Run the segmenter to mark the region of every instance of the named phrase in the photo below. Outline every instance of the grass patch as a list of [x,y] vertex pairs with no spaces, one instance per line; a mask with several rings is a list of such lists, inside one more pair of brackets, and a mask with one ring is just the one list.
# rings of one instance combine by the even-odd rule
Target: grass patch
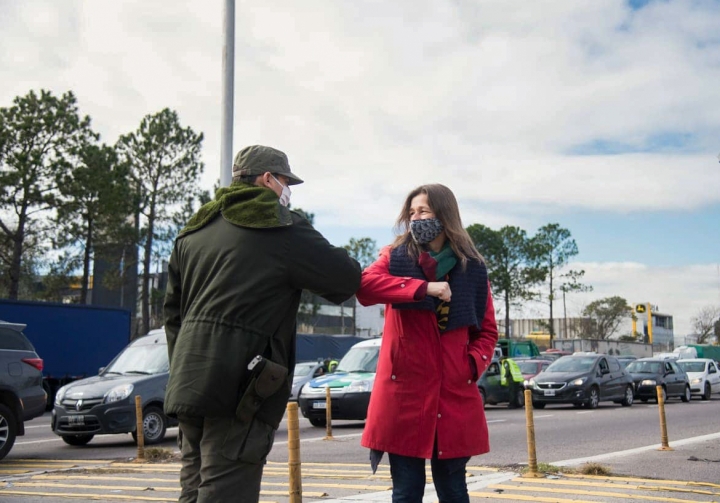
[[596,463],[587,463],[578,468],[578,472],[584,475],[599,475],[603,476],[607,475],[611,475],[610,469],[600,464]]
[[158,463],[163,462],[171,462],[180,460],[180,455],[175,453],[169,449],[152,447],[150,448],[144,448],[144,455],[145,461],[150,462],[154,462]]
[[[575,469],[568,467],[560,467],[546,463],[537,463],[537,473],[548,474],[572,473],[576,473]],[[524,465],[521,470],[521,473],[528,473],[530,468],[526,465]]]

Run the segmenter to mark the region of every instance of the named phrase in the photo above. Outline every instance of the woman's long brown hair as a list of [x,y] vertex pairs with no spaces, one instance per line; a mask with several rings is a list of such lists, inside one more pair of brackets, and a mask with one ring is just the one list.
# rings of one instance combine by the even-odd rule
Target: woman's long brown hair
[[421,194],[425,194],[430,208],[443,225],[445,233],[451,247],[465,269],[468,260],[473,259],[483,262],[483,258],[477,250],[469,235],[462,225],[458,204],[453,192],[447,187],[441,184],[426,184],[413,189],[408,195],[395,225],[395,231],[398,235],[392,245],[393,248],[405,244],[411,257],[417,258],[425,249],[414,241],[410,233],[410,208],[413,198]]

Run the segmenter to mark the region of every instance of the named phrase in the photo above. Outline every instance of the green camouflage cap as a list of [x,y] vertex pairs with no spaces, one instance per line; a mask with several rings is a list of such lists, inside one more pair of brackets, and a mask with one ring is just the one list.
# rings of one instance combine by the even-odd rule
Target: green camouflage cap
[[293,185],[303,183],[303,180],[291,172],[288,160],[286,154],[276,149],[270,147],[258,145],[245,147],[236,154],[234,159],[232,171],[233,177],[242,176],[261,175],[268,172],[285,176],[289,179],[289,185]]

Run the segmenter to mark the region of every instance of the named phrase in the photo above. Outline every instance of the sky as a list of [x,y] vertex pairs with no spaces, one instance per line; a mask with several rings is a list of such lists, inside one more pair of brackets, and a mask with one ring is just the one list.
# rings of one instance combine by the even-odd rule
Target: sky
[[[580,249],[569,267],[582,270],[594,291],[567,296],[567,316],[576,316],[592,300],[619,294],[631,303],[649,302],[674,317],[676,338],[692,333],[691,320],[703,307],[720,303],[720,0],[532,0],[416,0],[339,2],[331,0],[237,0],[235,22],[234,151],[251,144],[271,145],[287,153],[293,171],[307,182],[293,187],[292,205],[315,214],[315,226],[335,245],[344,245],[351,238],[371,237],[380,246],[393,241],[392,229],[407,192],[424,183],[443,183],[452,189],[459,202],[464,225],[517,226],[531,234],[552,221],[569,230]],[[219,0],[89,1],[0,0],[0,108],[32,90],[74,91],[82,114],[90,115],[94,128],[108,144],[136,129],[143,117],[168,107],[177,111],[182,125],[204,133],[202,188],[210,189],[220,177],[221,94],[224,2]],[[547,308],[530,304],[512,316],[546,316]]]

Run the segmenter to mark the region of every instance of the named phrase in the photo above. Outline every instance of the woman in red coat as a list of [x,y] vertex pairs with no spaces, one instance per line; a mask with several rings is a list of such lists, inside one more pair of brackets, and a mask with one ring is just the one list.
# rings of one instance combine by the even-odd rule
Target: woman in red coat
[[467,503],[469,499],[465,478],[465,467],[471,456],[489,452],[488,431],[481,398],[476,383],[491,361],[497,339],[497,329],[486,266],[462,225],[456,199],[450,189],[440,184],[418,186],[408,195],[397,222],[397,228],[401,233],[392,245],[383,248],[377,261],[364,270],[357,298],[362,305],[386,304],[384,332],[376,376],[361,444],[371,449],[371,461],[375,470],[384,452],[388,453],[393,483],[393,503],[422,503],[425,485],[425,460],[430,458],[434,484],[441,503]]

